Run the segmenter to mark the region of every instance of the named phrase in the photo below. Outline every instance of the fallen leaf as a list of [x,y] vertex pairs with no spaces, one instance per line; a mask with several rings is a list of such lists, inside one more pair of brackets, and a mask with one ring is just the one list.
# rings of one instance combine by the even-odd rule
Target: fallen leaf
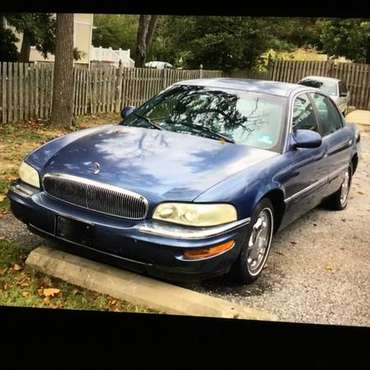
[[60,289],[54,288],[46,288],[44,289],[43,290],[43,295],[46,297],[54,297],[56,295],[60,293]]
[[30,296],[30,292],[26,291],[24,291],[21,293],[23,297],[27,297]]
[[50,301],[49,297],[47,297],[43,299],[43,304],[48,305],[50,305]]
[[356,192],[361,195],[365,195],[365,193],[361,191]]
[[313,226],[317,226],[317,224],[315,223],[313,223]]
[[43,288],[39,288],[38,290],[37,288],[37,292],[39,296],[43,296]]
[[0,194],[0,202],[2,202],[6,197],[6,195],[2,194]]
[[23,282],[19,285],[23,288],[26,287],[28,287],[31,285],[27,282]]
[[0,276],[2,276],[7,272],[8,268],[3,268],[5,269],[0,269]]
[[333,271],[333,268],[330,266],[328,265],[325,267],[326,271],[331,272]]
[[16,264],[13,265],[13,269],[14,271],[18,271],[22,270],[22,267],[20,265]]
[[290,242],[292,245],[296,245],[298,243],[294,241],[290,241]]
[[342,222],[346,222],[346,219],[341,219]]

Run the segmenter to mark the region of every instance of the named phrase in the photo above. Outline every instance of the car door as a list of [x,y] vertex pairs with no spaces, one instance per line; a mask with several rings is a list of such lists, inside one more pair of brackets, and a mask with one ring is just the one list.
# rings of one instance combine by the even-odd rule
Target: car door
[[325,167],[328,168],[328,182],[326,192],[326,196],[336,191],[340,186],[343,179],[344,172],[348,167],[351,157],[351,148],[353,140],[351,130],[345,123],[344,119],[331,99],[320,93],[310,93],[314,104],[314,107],[317,113],[320,132],[323,138],[323,142],[326,146],[327,150],[324,160]]
[[[323,143],[320,147],[314,148],[295,148],[290,145],[285,154],[288,165],[286,172],[286,177],[284,185],[286,210],[285,224],[289,223],[317,205],[322,200],[322,190],[326,177],[326,169],[323,160],[326,154],[326,145]],[[301,93],[295,97],[293,102],[292,125],[289,135],[289,141],[293,140],[295,130],[300,129],[311,130],[320,133],[316,116],[312,101],[306,93]]]

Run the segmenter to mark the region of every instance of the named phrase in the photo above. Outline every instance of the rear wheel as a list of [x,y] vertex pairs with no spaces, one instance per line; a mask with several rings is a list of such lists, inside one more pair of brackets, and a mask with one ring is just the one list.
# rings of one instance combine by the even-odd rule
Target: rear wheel
[[270,250],[274,225],[273,207],[271,202],[269,199],[265,198],[257,205],[251,218],[251,231],[246,239],[238,258],[232,267],[230,272],[233,279],[234,280],[240,283],[250,283],[256,280],[260,275],[266,263]]
[[327,199],[326,203],[328,207],[334,210],[342,210],[346,208],[348,201],[348,197],[350,189],[353,170],[352,171],[352,166],[349,166],[344,175],[343,181],[341,187],[333,194]]

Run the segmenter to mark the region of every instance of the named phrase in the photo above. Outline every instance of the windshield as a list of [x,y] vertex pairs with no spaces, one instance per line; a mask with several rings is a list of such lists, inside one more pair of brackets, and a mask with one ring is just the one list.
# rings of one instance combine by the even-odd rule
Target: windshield
[[176,86],[153,98],[137,109],[125,119],[124,124],[129,126],[159,128],[164,130],[201,136],[218,140],[222,140],[269,150],[280,151],[286,102],[285,98],[264,94],[211,88],[196,86]]
[[321,81],[309,79],[300,82],[301,85],[317,88],[324,93],[330,96],[336,96],[337,94],[337,82],[328,80],[329,81]]

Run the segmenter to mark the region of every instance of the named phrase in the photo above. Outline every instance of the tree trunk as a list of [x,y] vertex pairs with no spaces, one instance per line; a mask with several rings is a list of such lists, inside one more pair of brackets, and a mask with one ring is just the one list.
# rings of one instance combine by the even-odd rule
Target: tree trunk
[[140,68],[144,67],[145,60],[146,56],[146,41],[149,24],[150,20],[150,16],[146,15],[140,15],[137,36],[137,42],[135,56],[135,67]]
[[73,14],[59,13],[57,15],[56,28],[56,47],[55,52],[54,75],[53,97],[50,123],[55,126],[62,127],[67,127],[71,126],[73,117],[73,32]]
[[153,15],[155,16],[147,15],[140,15],[137,36],[137,43],[135,55],[135,67],[140,68],[144,67],[145,62],[147,53],[150,47],[157,22],[159,16]]
[[149,22],[148,29],[146,37],[146,52],[148,52],[151,46],[152,41],[156,26],[157,25],[158,17],[157,15],[152,15]]
[[30,46],[31,48],[29,36],[27,31],[26,30],[23,34],[22,44],[19,56],[19,62],[28,63],[30,58]]

